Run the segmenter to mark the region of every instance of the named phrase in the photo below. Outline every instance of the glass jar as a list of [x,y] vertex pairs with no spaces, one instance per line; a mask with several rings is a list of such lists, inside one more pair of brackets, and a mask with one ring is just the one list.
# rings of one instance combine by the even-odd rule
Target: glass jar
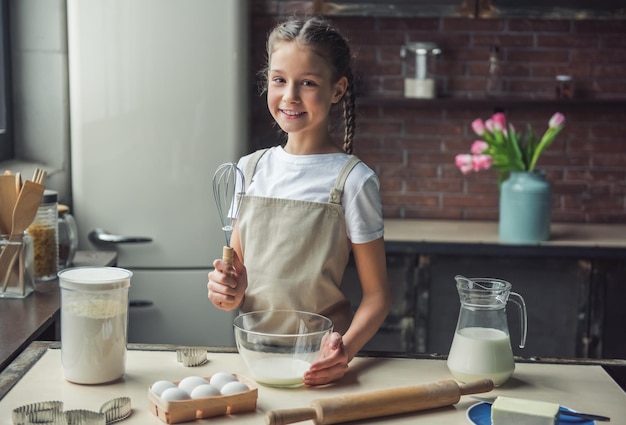
[[19,235],[0,235],[0,298],[25,298],[34,291],[34,268],[33,239],[26,233]]
[[485,91],[487,97],[500,97],[505,93],[503,76],[500,55],[498,46],[492,46],[490,50],[488,74],[487,75]]
[[[434,63],[428,58],[440,56],[442,52],[436,43],[430,42],[409,42],[401,47],[400,54],[402,58],[411,59],[403,63],[403,73],[408,77],[404,79],[404,93],[406,98],[432,98],[436,97],[436,82],[434,74]],[[414,58],[409,57],[414,54]]]
[[556,75],[556,98],[563,99],[570,99],[574,97],[573,78],[569,75]]
[[33,240],[34,248],[34,267],[35,279],[41,281],[51,280],[57,278],[58,266],[58,213],[57,192],[53,190],[45,190],[43,195],[35,218],[27,230]]
[[60,271],[72,265],[76,253],[78,242],[78,234],[76,222],[74,218],[69,211],[69,207],[59,203],[58,208],[58,267]]

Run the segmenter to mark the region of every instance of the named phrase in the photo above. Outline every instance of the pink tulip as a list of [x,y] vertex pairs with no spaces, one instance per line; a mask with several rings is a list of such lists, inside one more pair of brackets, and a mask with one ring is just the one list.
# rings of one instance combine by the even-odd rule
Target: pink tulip
[[471,124],[473,131],[479,136],[483,136],[485,131],[485,127],[483,121],[479,118],[474,120]]
[[494,129],[494,121],[491,119],[487,119],[484,124],[485,129],[491,133],[493,133]]
[[489,155],[484,155],[480,154],[482,155],[474,155],[472,158],[472,167],[474,171],[478,171],[485,170],[489,169],[492,166],[493,162],[492,157]]
[[[504,177],[506,172],[510,169],[533,171],[538,160],[543,151],[547,149],[565,125],[565,117],[559,112],[555,113],[549,120],[549,128],[540,139],[529,125],[527,134],[517,133],[514,126],[508,122],[505,114],[499,112],[494,114],[483,122],[480,118],[474,120],[471,124],[472,129],[480,137],[470,146],[470,154],[460,154],[455,157],[456,166],[465,174],[487,170],[494,167],[498,169],[500,180]],[[528,138],[528,143],[524,144],[524,138]],[[494,157],[498,158],[498,162],[494,162]]]
[[472,155],[466,154],[458,154],[455,158],[455,163],[456,165],[464,175],[470,173],[473,169],[472,159]]
[[549,123],[549,127],[552,128],[557,128],[563,125],[565,118],[563,114],[557,112],[550,118]]
[[508,123],[508,126],[503,129],[503,135],[506,137],[504,138],[508,137],[508,130],[510,129],[512,133],[515,133],[515,129],[513,125],[514,124]]
[[470,150],[472,154],[477,155],[481,154],[487,150],[488,150],[489,146],[485,141],[479,140],[477,140],[473,142],[473,143]]
[[502,131],[502,130],[506,128],[506,118],[504,114],[502,113],[497,113],[492,116],[492,117],[494,128],[494,129]]

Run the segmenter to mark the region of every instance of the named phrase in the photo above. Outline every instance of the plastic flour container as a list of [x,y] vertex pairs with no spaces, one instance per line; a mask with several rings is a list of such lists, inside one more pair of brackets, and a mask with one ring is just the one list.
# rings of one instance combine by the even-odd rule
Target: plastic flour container
[[114,381],[122,377],[125,372],[128,316],[128,295],[132,273],[126,269],[111,267],[78,267],[64,270],[58,273],[61,296],[61,348],[63,375],[69,381],[80,384],[100,384]]

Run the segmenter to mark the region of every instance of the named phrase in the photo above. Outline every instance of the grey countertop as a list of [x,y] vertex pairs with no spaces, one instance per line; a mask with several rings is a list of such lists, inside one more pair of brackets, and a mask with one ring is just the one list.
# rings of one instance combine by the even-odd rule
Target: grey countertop
[[498,240],[498,222],[481,221],[398,219],[385,219],[385,239],[388,252],[417,252],[425,254],[459,254],[525,256],[542,255],[596,258],[626,258],[626,224],[552,223],[550,240],[535,244],[515,244],[503,243]]

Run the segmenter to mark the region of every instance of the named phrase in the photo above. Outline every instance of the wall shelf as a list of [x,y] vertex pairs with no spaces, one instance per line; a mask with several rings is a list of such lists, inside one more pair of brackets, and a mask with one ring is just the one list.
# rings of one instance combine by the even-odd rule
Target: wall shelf
[[443,107],[448,108],[479,107],[510,108],[508,107],[524,107],[532,105],[537,106],[569,108],[608,107],[626,107],[626,99],[550,99],[514,98],[516,97],[495,99],[489,98],[463,98],[441,97],[433,99],[421,99],[390,96],[362,95],[357,97],[357,105],[367,107],[388,107],[421,108]]
[[529,0],[493,0],[489,1],[477,0],[466,1],[458,0],[393,0],[389,1],[375,0],[322,0],[315,2],[314,12],[331,15],[348,16],[401,17],[462,17],[488,19],[506,18],[513,17],[518,18],[551,19],[623,19],[625,15],[624,10],[619,0],[615,0],[600,2],[593,0],[568,0],[567,2],[555,0],[527,1]]

